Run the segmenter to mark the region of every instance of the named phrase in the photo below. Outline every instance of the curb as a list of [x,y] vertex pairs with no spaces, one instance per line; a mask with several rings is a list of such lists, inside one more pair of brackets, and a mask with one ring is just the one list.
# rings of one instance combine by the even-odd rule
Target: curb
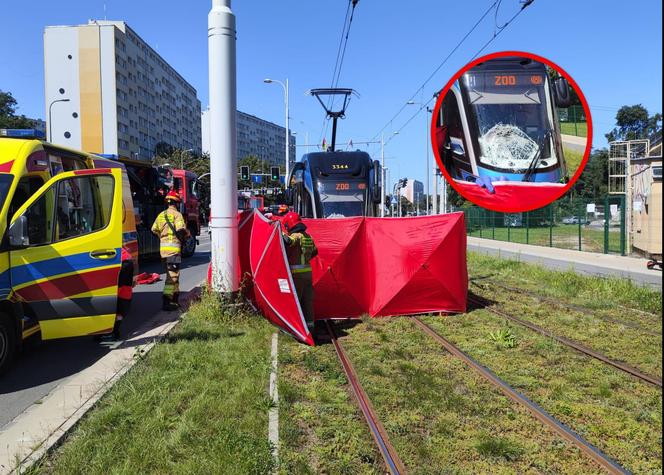
[[[62,441],[88,411],[93,408],[115,383],[144,356],[161,340],[169,333],[186,314],[192,302],[200,297],[201,284],[188,292],[184,297],[183,312],[176,315],[166,312],[160,312],[138,329],[132,337],[122,342],[119,346],[92,365],[61,384],[39,403],[33,404],[6,427],[0,434],[0,474],[20,474],[42,458]],[[149,340],[144,343],[131,345],[144,340]]]

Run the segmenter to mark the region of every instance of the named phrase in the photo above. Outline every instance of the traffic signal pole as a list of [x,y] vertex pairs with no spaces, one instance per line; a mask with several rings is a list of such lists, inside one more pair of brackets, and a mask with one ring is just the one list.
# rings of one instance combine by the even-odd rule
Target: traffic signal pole
[[238,290],[237,172],[236,141],[236,40],[235,17],[231,9],[231,0],[213,0],[208,19],[209,77],[210,133],[211,228],[212,280],[212,287],[214,291],[230,294]]

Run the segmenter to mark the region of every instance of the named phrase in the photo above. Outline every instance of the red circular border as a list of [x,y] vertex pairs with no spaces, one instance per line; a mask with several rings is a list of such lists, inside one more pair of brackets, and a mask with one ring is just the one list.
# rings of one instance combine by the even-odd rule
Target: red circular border
[[467,71],[477,65],[488,60],[504,57],[512,57],[516,56],[529,58],[545,64],[554,69],[566,79],[575,90],[582,104],[586,118],[587,130],[586,145],[583,158],[576,172],[572,178],[560,192],[554,194],[550,202],[543,204],[537,203],[533,206],[526,206],[522,208],[508,209],[497,209],[487,206],[491,211],[506,212],[527,212],[547,205],[563,196],[576,182],[585,168],[591,151],[593,130],[591,113],[585,97],[578,85],[569,74],[555,63],[545,58],[531,53],[518,51],[502,51],[483,56],[469,63],[458,71],[447,83],[440,93],[433,110],[431,126],[431,143],[438,166],[448,183],[464,198],[469,199],[461,192],[461,187],[457,185],[443,165],[439,155],[436,134],[436,122],[443,99],[454,83]]

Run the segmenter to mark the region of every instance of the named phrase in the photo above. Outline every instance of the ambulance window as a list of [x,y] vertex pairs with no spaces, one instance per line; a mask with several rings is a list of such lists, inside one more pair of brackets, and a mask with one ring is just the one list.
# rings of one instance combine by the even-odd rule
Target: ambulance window
[[16,212],[43,184],[43,180],[39,177],[22,177],[19,181],[9,208],[8,217],[11,219]]
[[59,182],[58,187],[56,216],[57,215],[56,241],[59,241],[91,233],[104,228],[109,224],[112,208],[114,181],[112,176],[87,176],[72,178]]
[[51,243],[52,238],[53,220],[53,214],[54,192],[55,186],[52,186],[33,203],[23,214],[27,219],[28,243],[31,246],[37,246]]
[[182,179],[180,178],[175,178],[173,181],[173,186],[175,190],[179,193],[183,192],[182,191]]
[[[2,173],[4,174],[0,174],[0,210],[2,209],[10,187],[13,179],[12,175]],[[8,215],[11,219],[12,214]]]

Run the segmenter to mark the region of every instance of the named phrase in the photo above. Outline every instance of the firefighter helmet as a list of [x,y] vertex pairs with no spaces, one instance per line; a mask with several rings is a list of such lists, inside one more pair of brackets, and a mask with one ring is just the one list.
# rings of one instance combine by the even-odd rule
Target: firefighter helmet
[[298,224],[301,223],[301,219],[298,213],[294,212],[288,212],[283,218],[282,222],[284,225],[287,231],[289,231]]
[[172,191],[169,191],[165,198],[166,203],[170,202],[174,202],[178,203],[182,201],[179,195],[175,190],[170,190]]

